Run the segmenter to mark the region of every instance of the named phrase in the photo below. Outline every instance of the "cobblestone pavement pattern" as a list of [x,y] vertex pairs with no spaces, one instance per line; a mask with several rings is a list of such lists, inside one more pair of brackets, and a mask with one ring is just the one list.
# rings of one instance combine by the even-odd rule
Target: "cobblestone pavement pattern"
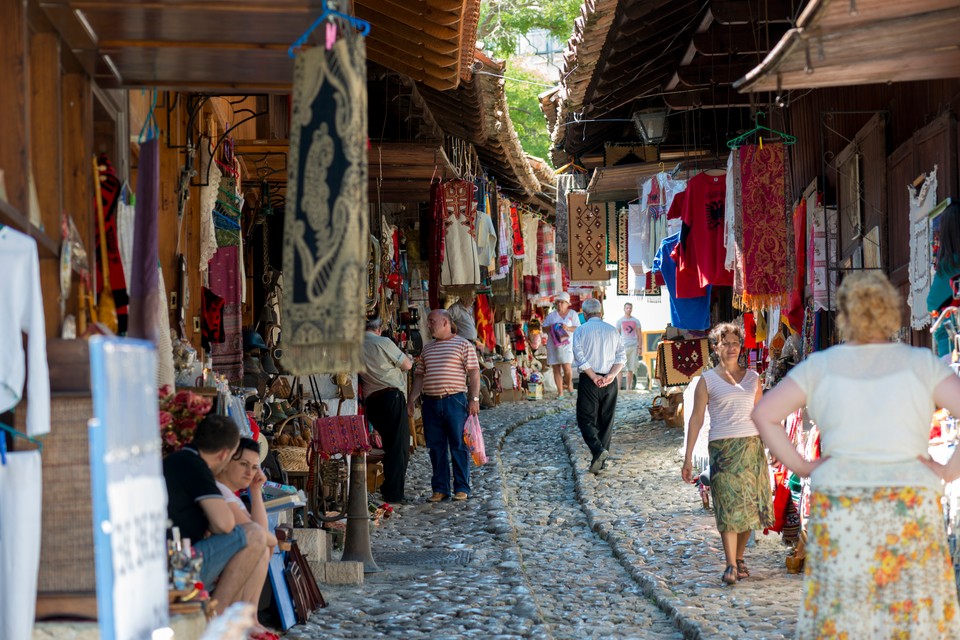
[[633,638],[657,640],[671,638],[792,638],[801,583],[799,576],[786,576],[782,563],[786,551],[775,536],[762,537],[745,554],[753,576],[729,588],[719,583],[724,564],[711,513],[703,510],[695,490],[679,481],[681,431],[648,420],[649,393],[622,393],[620,397],[609,465],[598,477],[588,473],[589,456],[578,431],[571,401],[511,403],[481,413],[490,463],[472,470],[473,493],[467,503],[428,504],[430,467],[426,450],[418,450],[411,459],[407,491],[411,504],[396,505],[394,515],[375,530],[372,539],[374,554],[428,550],[473,552],[467,565],[404,565],[381,563],[382,573],[367,574],[364,586],[321,586],[330,605],[287,633],[292,640],[328,638]]

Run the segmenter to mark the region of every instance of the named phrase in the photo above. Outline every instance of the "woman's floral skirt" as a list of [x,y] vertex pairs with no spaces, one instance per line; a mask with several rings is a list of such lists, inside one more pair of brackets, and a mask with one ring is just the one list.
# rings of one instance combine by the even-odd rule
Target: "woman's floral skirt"
[[798,639],[828,638],[861,639],[908,638],[912,640],[960,638],[960,622],[956,582],[947,544],[939,493],[928,488],[906,487],[864,487],[858,488],[816,490],[812,493],[803,597],[798,626]]

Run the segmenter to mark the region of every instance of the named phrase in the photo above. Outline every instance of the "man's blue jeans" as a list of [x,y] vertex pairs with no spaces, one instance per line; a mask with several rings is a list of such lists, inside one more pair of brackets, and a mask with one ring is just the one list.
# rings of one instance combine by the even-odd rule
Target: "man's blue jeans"
[[438,399],[424,396],[422,406],[425,439],[430,455],[433,471],[431,484],[433,492],[451,495],[450,486],[450,457],[453,464],[453,492],[470,493],[469,477],[470,465],[470,453],[464,442],[463,436],[464,426],[468,415],[466,393],[458,393]]

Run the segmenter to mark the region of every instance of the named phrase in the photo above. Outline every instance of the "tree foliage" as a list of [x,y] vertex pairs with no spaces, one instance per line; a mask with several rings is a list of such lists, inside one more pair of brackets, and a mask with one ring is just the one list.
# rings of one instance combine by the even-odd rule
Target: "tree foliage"
[[583,0],[483,0],[477,36],[487,55],[507,61],[505,87],[510,116],[524,150],[550,162],[550,141],[545,118],[541,110],[538,95],[557,79],[538,71],[515,56],[522,38],[534,30],[544,30],[559,41],[564,43],[572,34],[573,26]]
[[524,150],[528,153],[550,162],[550,138],[545,117],[541,110],[538,95],[546,89],[547,79],[540,74],[517,63],[516,58],[507,61],[504,89],[512,123]]
[[481,12],[477,38],[484,43],[484,49],[490,54],[501,59],[508,59],[514,55],[521,37],[536,29],[544,29],[553,36],[565,42],[572,34],[574,21],[579,12],[583,0],[484,0],[481,6]]

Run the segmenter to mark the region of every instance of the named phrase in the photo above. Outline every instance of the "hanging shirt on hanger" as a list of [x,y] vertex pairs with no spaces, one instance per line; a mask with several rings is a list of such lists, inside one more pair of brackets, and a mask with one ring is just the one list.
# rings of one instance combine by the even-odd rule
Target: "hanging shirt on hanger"
[[454,180],[443,184],[444,198],[443,224],[444,232],[444,249],[440,284],[444,286],[475,285],[480,283],[480,274],[476,230],[477,213],[475,200],[473,196],[474,184],[463,180]]
[[694,298],[677,298],[677,273],[676,264],[671,255],[679,241],[679,233],[668,236],[663,241],[654,259],[653,269],[660,273],[669,293],[671,324],[675,327],[688,330],[707,330],[710,325],[710,298],[711,288],[706,286],[704,295]]
[[726,175],[710,175],[705,171],[688,181],[682,214],[682,227],[680,239],[681,251],[686,255],[695,255],[695,261],[683,268],[694,268],[701,286],[712,285],[733,286],[733,273],[724,266],[726,254],[723,242],[723,233],[726,190]]
[[[35,239],[4,225],[0,230],[0,261],[4,266],[4,276],[0,281],[0,345],[0,413],[14,408],[21,401],[25,380],[30,401],[27,416],[27,433],[32,436],[42,435],[50,432],[50,391],[46,347],[46,335],[37,246]],[[28,333],[27,351],[24,353],[21,332]]]

